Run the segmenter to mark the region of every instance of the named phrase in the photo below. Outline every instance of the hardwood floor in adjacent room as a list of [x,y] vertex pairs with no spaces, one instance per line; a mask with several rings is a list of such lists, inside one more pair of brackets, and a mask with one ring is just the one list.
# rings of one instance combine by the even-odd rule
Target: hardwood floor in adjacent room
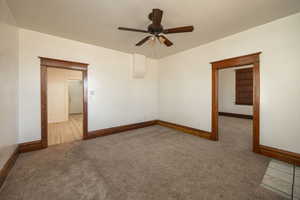
[[74,114],[69,116],[69,121],[57,123],[49,123],[48,126],[48,145],[52,145],[66,143],[78,140],[81,140],[83,136],[83,126],[82,128],[83,121],[83,115],[81,114]]

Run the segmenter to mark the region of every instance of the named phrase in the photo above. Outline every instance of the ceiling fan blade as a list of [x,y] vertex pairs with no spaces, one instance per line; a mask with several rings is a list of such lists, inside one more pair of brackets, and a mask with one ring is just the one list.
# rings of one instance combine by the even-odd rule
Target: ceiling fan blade
[[159,9],[153,9],[152,14],[152,18],[153,24],[159,26],[157,25],[161,25],[162,15],[163,17],[163,11]]
[[165,45],[169,47],[173,45],[173,43],[164,36],[163,35],[159,35],[158,38],[160,42],[165,44]]
[[141,46],[142,45],[152,37],[153,36],[148,36],[146,37],[136,44],[136,46]]
[[163,30],[164,35],[165,34],[178,33],[188,32],[192,32],[194,29],[194,27],[193,26],[186,26],[182,27],[179,27],[167,29]]
[[144,30],[130,28],[122,27],[118,27],[119,30],[130,31],[137,32],[148,33],[148,31]]

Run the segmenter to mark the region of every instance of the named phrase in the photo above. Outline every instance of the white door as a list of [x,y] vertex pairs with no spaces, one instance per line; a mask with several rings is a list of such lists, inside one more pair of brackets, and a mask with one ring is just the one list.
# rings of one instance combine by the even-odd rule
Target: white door
[[83,113],[83,85],[81,80],[70,80],[68,81],[69,97],[69,114],[78,114]]

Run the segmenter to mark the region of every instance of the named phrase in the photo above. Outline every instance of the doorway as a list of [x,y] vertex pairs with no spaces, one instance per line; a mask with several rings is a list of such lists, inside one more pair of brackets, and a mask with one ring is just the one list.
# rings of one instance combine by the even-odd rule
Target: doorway
[[253,111],[253,65],[248,65],[246,66],[237,67],[231,68],[227,68],[218,70],[218,107],[219,133],[220,133],[219,137],[225,147],[234,147],[233,149],[237,151],[251,151],[252,147],[252,127]]
[[55,145],[83,139],[83,98],[82,75],[81,71],[53,68],[49,67],[47,70],[47,88],[48,130],[48,145]]
[[88,128],[87,119],[88,114],[87,105],[87,68],[88,64],[40,57],[41,65],[41,135],[42,147],[45,148],[49,145],[59,144],[76,140],[85,139],[87,135],[87,126]]
[[261,52],[253,54],[232,58],[214,62],[210,63],[212,64],[212,127],[211,140],[219,140],[219,80],[219,70],[239,67],[248,65],[252,65],[253,75],[253,96],[252,98],[253,108],[252,135],[252,148],[253,152],[260,153],[260,143],[259,141],[260,137],[259,126],[260,122],[259,120],[260,114],[259,110],[260,102],[260,90],[259,67],[259,56]]

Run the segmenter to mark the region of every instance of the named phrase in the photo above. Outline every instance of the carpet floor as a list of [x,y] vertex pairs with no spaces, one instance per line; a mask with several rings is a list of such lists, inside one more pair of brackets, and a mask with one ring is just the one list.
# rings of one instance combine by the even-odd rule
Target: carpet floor
[[216,142],[204,139],[160,126],[154,126],[85,141],[81,141],[55,146],[39,151],[21,154],[0,192],[0,200],[131,200],[215,200],[219,199],[232,200],[251,200],[262,199],[275,200],[284,198],[260,186],[261,182],[270,159],[251,152],[251,120],[238,119],[226,117],[220,117],[220,141]]

